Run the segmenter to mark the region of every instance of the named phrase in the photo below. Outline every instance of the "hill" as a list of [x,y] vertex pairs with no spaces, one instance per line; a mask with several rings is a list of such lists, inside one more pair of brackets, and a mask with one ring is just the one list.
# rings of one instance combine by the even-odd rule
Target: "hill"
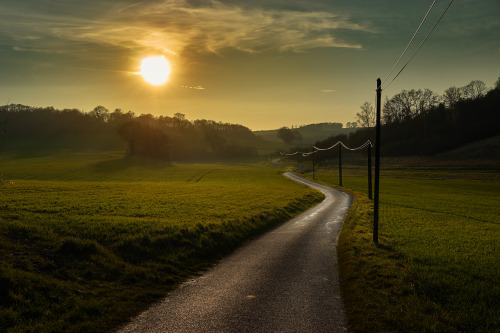
[[452,159],[466,159],[489,160],[500,160],[500,135],[476,141],[454,149],[435,155],[439,158]]
[[[320,123],[305,125],[293,129],[298,131],[302,135],[302,140],[299,144],[314,144],[315,142],[323,140],[329,137],[343,134],[346,135],[356,130],[355,128],[343,128],[343,125],[339,123]],[[283,142],[277,135],[278,129],[273,130],[269,130],[253,131],[254,134],[260,137],[265,140],[272,142]]]

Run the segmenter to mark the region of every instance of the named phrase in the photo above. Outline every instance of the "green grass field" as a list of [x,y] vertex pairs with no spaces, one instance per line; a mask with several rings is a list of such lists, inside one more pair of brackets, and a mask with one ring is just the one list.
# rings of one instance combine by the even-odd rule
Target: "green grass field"
[[[70,150],[42,151],[17,153],[2,153],[0,160],[0,331],[8,332],[109,331],[163,296],[181,282],[205,269],[249,238],[285,220],[321,200],[321,195],[282,177],[276,168],[256,162],[197,164],[167,164],[157,160],[126,157],[120,152]],[[351,329],[355,332],[385,331],[494,332],[499,328],[500,216],[500,173],[497,166],[436,163],[396,163],[383,162],[381,185],[380,243],[377,247],[371,241],[372,203],[366,196],[366,170],[360,166],[344,167],[343,187],[356,194],[356,199],[340,234],[338,251],[342,293]],[[320,182],[338,186],[337,171],[319,169],[315,178]]]
[[262,163],[167,164],[160,161],[125,157],[120,152],[68,151],[37,154],[3,154],[0,160],[1,183],[0,188],[0,331],[13,332],[73,332],[110,331],[160,298],[181,282],[205,269],[249,238],[284,221],[322,199],[322,194],[283,178],[277,169]]
[[[383,165],[380,183],[380,246],[372,244],[372,202],[367,197],[367,180],[365,171],[358,167],[344,169],[343,187],[356,193],[356,202],[342,230],[338,249],[342,289],[347,313],[352,330],[356,332],[380,331],[499,332],[500,322],[500,196],[499,170],[497,166],[465,166],[440,164],[411,167],[400,165]],[[320,170],[314,175],[318,181],[338,186],[338,171]]]

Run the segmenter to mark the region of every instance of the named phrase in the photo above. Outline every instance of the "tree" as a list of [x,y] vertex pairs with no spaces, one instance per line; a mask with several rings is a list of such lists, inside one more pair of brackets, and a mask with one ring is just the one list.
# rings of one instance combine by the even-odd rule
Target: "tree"
[[127,142],[130,155],[140,155],[160,158],[169,159],[169,146],[168,148],[169,139],[167,135],[160,129],[143,119],[139,118],[125,122],[118,128],[118,134]]
[[[374,108],[369,102],[365,102],[361,107],[361,111],[356,114],[357,119],[357,123],[358,123],[360,127],[371,127],[375,126],[375,112]],[[349,125],[346,126],[349,127]],[[352,123],[347,123],[350,124]]]
[[220,134],[215,128],[211,127],[206,127],[204,130],[204,137],[207,142],[210,146],[213,152],[216,153],[222,150],[227,140],[222,136]]
[[111,113],[109,114],[108,119],[108,123],[112,124],[116,128],[122,125],[122,124],[135,118],[135,114],[131,111],[126,112],[128,113],[123,113],[121,109],[116,109]]
[[473,80],[466,86],[464,88],[467,92],[466,98],[471,99],[476,99],[484,96],[484,95],[486,91],[487,90],[486,85],[483,81],[477,80]]
[[500,76],[495,83],[495,85],[494,89],[499,90],[500,90]]
[[423,114],[439,104],[440,98],[437,94],[428,89],[423,90],[419,89],[419,90],[412,89],[410,90],[404,90],[394,96],[390,99],[386,98],[383,108],[383,119],[385,124],[395,123],[399,123],[416,118],[418,115]]
[[479,98],[484,96],[487,90],[486,85],[483,81],[477,80],[472,80],[468,85],[458,88],[454,86],[449,88],[445,90],[443,98],[445,102],[448,107],[452,107],[458,103],[464,100],[471,100]]
[[184,114],[180,113],[175,113],[173,119],[172,118],[174,126],[175,127],[180,127],[184,128],[188,127],[191,123],[186,119]]
[[1,111],[4,111],[0,109],[0,152],[2,148],[7,134],[6,124],[8,123],[8,116],[7,114],[4,116]]
[[420,112],[421,114],[426,113],[435,107],[438,106],[442,99],[441,97],[429,89],[424,89],[424,90],[421,97],[420,104]]
[[346,128],[357,128],[358,123],[356,122],[347,122],[346,124]]
[[277,137],[283,140],[285,144],[285,145],[289,145],[295,141],[301,140],[302,136],[297,130],[293,130],[287,127],[283,127],[279,129],[277,133]]
[[98,120],[103,122],[107,122],[109,117],[109,110],[103,106],[99,106],[101,105],[97,106],[91,111],[89,113],[90,116]]
[[459,88],[453,86],[445,90],[443,98],[447,107],[450,107],[463,100],[463,91]]
[[185,120],[186,120],[185,115],[186,114],[179,113],[175,113],[174,116],[174,118],[181,122]]

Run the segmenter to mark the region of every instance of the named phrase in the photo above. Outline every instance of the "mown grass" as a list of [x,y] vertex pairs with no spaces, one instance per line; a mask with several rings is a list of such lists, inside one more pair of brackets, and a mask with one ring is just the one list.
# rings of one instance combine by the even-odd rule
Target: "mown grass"
[[[496,169],[490,170],[468,166],[461,168],[455,166],[450,170],[443,166],[403,168],[399,173],[396,166],[382,169],[380,187],[380,243],[377,247],[372,241],[372,202],[367,197],[367,181],[358,168],[344,170],[343,186],[356,194],[356,201],[343,227],[339,240],[338,250],[342,291],[350,326],[354,332],[391,331],[482,332],[498,332],[500,325],[500,242],[500,184]],[[319,170],[315,175],[316,180],[329,184],[338,185],[338,172],[330,170]]]
[[251,237],[280,223],[322,199],[321,194],[285,179],[275,169],[263,164],[166,164],[157,160],[147,160],[124,157],[119,153],[74,152],[66,151],[38,157],[4,155],[0,163],[3,180],[0,190],[0,331],[15,332],[98,332],[109,331],[163,296],[176,285],[204,269]]

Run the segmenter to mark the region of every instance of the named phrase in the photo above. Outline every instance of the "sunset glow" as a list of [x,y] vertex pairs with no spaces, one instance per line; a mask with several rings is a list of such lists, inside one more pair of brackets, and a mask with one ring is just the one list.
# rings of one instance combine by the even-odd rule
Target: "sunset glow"
[[[170,0],[49,1],[42,6],[35,0],[0,0],[1,50],[0,70],[5,79],[0,94],[1,102],[91,110],[97,105],[160,116],[182,113],[189,119],[208,119],[241,124],[255,130],[274,129],[286,126],[326,122],[352,123],[364,102],[372,101],[377,77],[385,78],[420,24],[429,7],[426,1],[389,1],[379,4],[368,1],[305,1],[246,1],[222,0],[204,1]],[[404,89],[429,89],[441,95],[450,86],[465,86],[472,80],[482,80],[490,88],[499,76],[500,0],[463,0],[459,6],[456,0],[414,59],[383,95],[389,97]],[[407,61],[446,8],[448,1],[437,1],[399,65]]]

